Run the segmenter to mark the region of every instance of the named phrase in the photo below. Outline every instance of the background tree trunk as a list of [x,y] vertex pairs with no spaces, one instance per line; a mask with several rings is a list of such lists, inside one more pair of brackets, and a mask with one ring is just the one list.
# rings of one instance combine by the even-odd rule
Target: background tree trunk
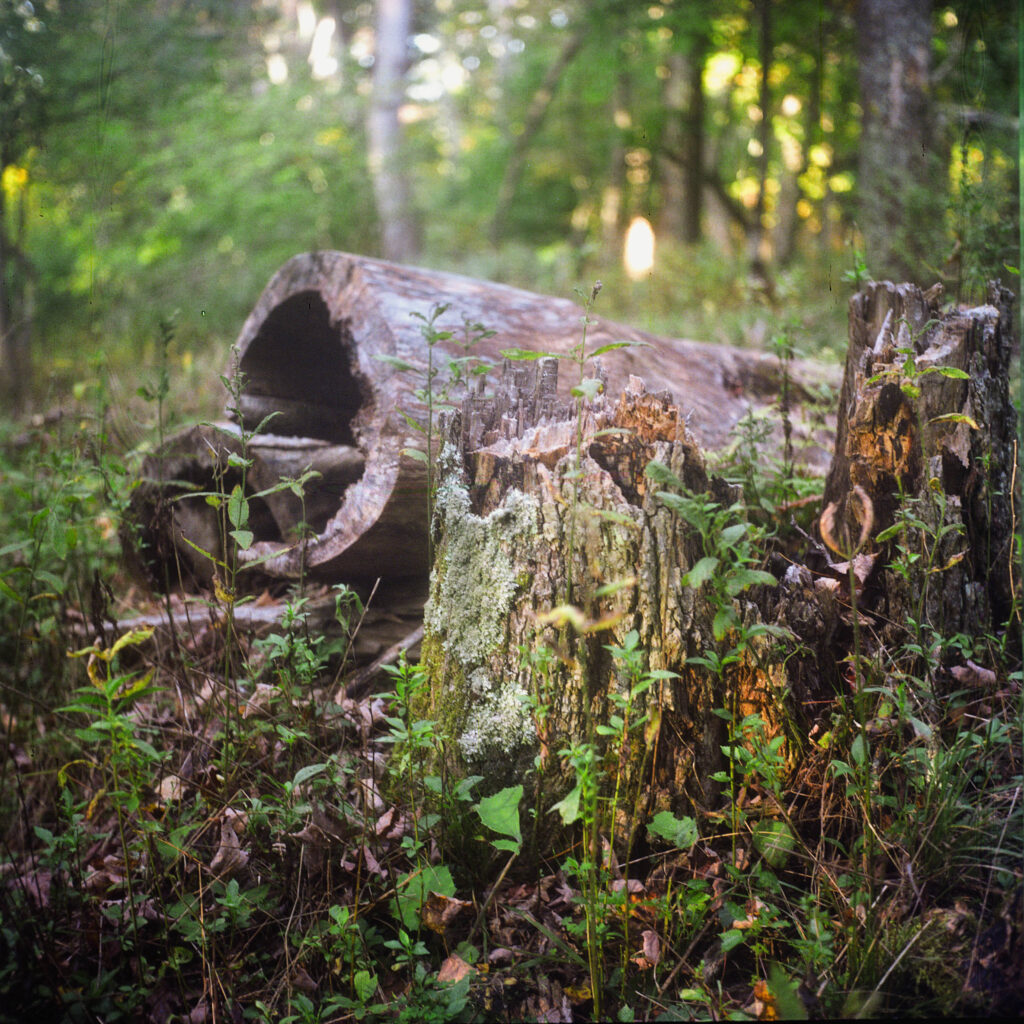
[[507,219],[526,165],[526,159],[530,147],[543,124],[561,77],[581,50],[591,27],[587,21],[583,21],[567,39],[555,60],[549,67],[540,85],[534,93],[524,118],[521,130],[516,134],[499,188],[496,204],[489,231],[491,243],[496,245],[503,237]]
[[863,113],[859,159],[860,226],[864,236],[867,266],[875,278],[919,282],[926,258],[935,264],[935,253],[943,250],[935,241],[942,228],[942,189],[932,187],[932,135],[930,90],[931,0],[859,0],[857,14],[860,97]]
[[415,219],[409,175],[405,165],[406,156],[403,151],[403,131],[399,116],[404,90],[408,40],[411,30],[412,8],[411,0],[378,0],[372,100],[368,116],[368,160],[381,227],[382,253],[389,260],[414,261],[419,251],[419,230]]
[[773,49],[771,0],[756,0],[760,70],[758,103],[761,115],[757,130],[757,140],[761,150],[758,159],[759,187],[747,237],[748,255],[752,276],[767,291],[771,292],[771,280],[768,267],[765,222],[772,124],[771,85],[770,78]]
[[701,219],[703,204],[704,122],[703,74],[706,39],[694,36],[687,51],[676,51],[671,54],[667,64],[669,71],[664,90],[666,122],[660,171],[663,208],[660,227],[668,236],[689,244],[697,244],[702,240]]

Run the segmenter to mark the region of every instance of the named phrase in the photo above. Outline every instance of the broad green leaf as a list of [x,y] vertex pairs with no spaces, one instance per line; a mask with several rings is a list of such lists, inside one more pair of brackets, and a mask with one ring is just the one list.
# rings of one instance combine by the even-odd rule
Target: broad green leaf
[[249,505],[240,484],[236,484],[231,493],[228,500],[228,519],[235,528],[242,528],[247,524],[249,516]]
[[581,787],[577,784],[567,796],[550,808],[550,812],[558,812],[564,824],[568,825],[574,823],[580,816],[580,801],[582,793]]
[[941,423],[946,422],[961,423],[965,423],[975,430],[980,430],[979,426],[973,418],[965,414],[959,413],[949,413],[933,417],[929,423]]
[[608,509],[593,509],[592,512],[600,519],[620,525],[628,526],[635,529],[639,529],[638,524],[628,515]]
[[153,627],[146,627],[129,631],[118,638],[105,657],[102,652],[99,656],[104,660],[109,661],[113,659],[121,649],[127,646],[137,646],[147,641],[153,635]]
[[254,540],[254,534],[251,530],[238,529],[230,531],[230,535],[242,550],[248,549],[252,544]]
[[517,348],[509,348],[500,351],[501,356],[512,361],[531,361],[543,358],[552,358],[561,359],[565,357],[557,353],[542,351],[534,351]]
[[744,939],[744,935],[743,931],[734,928],[728,930],[721,935],[721,953],[727,953],[737,946],[743,943]]
[[904,523],[898,522],[880,532],[875,538],[876,542],[880,543],[888,540],[898,535],[906,528]]
[[571,394],[575,397],[584,398],[589,401],[593,401],[600,393],[602,389],[602,382],[595,378],[585,378],[571,389]]
[[673,486],[682,489],[682,484],[678,477],[664,464],[657,460],[651,460],[648,464],[645,470],[646,475],[655,482],[659,484]]
[[756,585],[777,586],[777,581],[774,576],[766,571],[740,568],[730,574],[728,592],[734,596],[743,590]]
[[683,586],[698,587],[712,577],[719,564],[719,559],[712,556],[707,556],[700,559],[682,579]]
[[681,850],[688,850],[697,842],[698,833],[695,821],[691,817],[677,818],[669,811],[662,811],[655,815],[648,827],[648,832],[658,836],[670,842]]
[[423,464],[430,464],[426,453],[419,449],[413,448],[402,448],[402,454],[414,460]]
[[726,635],[737,623],[737,615],[735,610],[731,604],[719,609],[715,615],[713,621],[713,632],[715,639],[719,641],[723,639]]
[[590,359],[598,357],[608,352],[625,348],[636,347],[651,347],[649,343],[637,341],[625,341],[609,343],[601,346],[591,352],[587,353],[586,358]]
[[312,778],[323,773],[327,767],[327,763],[316,763],[299,769],[295,774],[292,781],[293,786],[298,786]]
[[724,544],[733,544],[743,538],[747,532],[749,526],[745,523],[737,523],[728,527],[721,532],[721,542]]
[[862,735],[857,735],[852,742],[850,751],[852,760],[859,766],[863,766],[867,762],[869,754],[868,747]]
[[[628,579],[617,581],[600,586],[594,593],[595,597],[599,597],[611,596],[617,593],[623,589],[635,587],[637,582],[635,576]],[[635,525],[632,520],[628,520],[631,525]]]
[[517,851],[522,840],[519,812],[519,804],[523,795],[523,787],[521,784],[513,787],[508,787],[491,796],[483,798],[474,808],[484,825],[493,831],[513,838],[517,842],[515,847]]
[[761,821],[753,828],[753,842],[755,847],[762,855],[771,867],[779,869],[784,866],[795,846],[795,840],[792,832],[784,821]]
[[426,864],[416,871],[403,874],[396,883],[396,896],[391,905],[392,912],[406,928],[413,929],[419,926],[421,909],[429,893],[436,892],[447,897],[455,896],[455,886],[447,866]]
[[919,373],[922,376],[933,373],[937,373],[945,377],[952,379],[959,379],[966,380],[970,379],[970,375],[962,369],[948,366],[940,366],[936,367],[929,367]]
[[808,1020],[807,1010],[800,996],[797,983],[789,977],[780,965],[773,963],[769,969],[769,980],[770,990],[776,998],[778,1011],[777,1015],[778,1019],[799,1020]]
[[397,357],[380,354],[375,354],[374,358],[402,372],[410,372],[421,373],[422,369],[411,364]]
[[364,1004],[368,1003],[374,995],[378,986],[378,981],[377,976],[364,969],[356,972],[353,976],[353,987],[359,1001]]

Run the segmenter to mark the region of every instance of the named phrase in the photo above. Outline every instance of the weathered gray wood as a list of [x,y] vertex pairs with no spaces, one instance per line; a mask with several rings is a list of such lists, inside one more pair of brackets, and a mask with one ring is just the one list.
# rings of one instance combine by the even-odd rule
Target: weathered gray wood
[[[306,513],[316,532],[299,547],[286,520],[297,512],[287,495],[270,501],[272,514],[257,529],[257,543],[241,557],[264,560],[259,571],[273,578],[295,578],[304,573],[320,579],[353,581],[422,576],[427,572],[426,476],[423,464],[403,452],[424,446],[424,437],[409,426],[407,415],[425,423],[427,411],[414,394],[423,382],[377,358],[390,356],[425,369],[428,353],[417,315],[426,316],[437,303],[451,307],[437,324],[455,335],[437,348],[439,362],[466,354],[460,346],[464,321],[479,323],[496,333],[471,351],[497,367],[502,349],[516,348],[567,353],[580,339],[582,311],[575,303],[450,274],[417,269],[335,252],[298,255],[279,270],[259,299],[238,336],[236,369],[244,376],[243,391],[228,413],[252,430],[266,415],[277,413],[267,426],[276,436],[292,435],[354,450],[351,459],[325,455],[334,476],[314,487],[319,499],[332,492],[336,505]],[[671,389],[697,441],[710,449],[723,447],[738,419],[751,407],[775,402],[780,382],[778,364],[768,355],[655,336],[598,318],[588,331],[589,349],[617,340],[640,343],[645,347],[614,352],[606,359],[608,386],[616,394],[633,373],[642,376],[652,390]],[[807,364],[794,367],[793,391],[797,403],[831,373]],[[571,381],[563,371],[557,395],[548,395],[548,415],[568,400]],[[205,569],[181,543],[162,539],[163,549],[178,548],[193,573]],[[191,443],[206,446],[206,435],[193,433],[169,446],[177,456]],[[138,514],[158,532],[151,492]],[[145,474],[164,482],[176,477],[149,460]],[[194,521],[189,526],[209,541],[215,529]],[[183,513],[175,512],[176,538],[183,531]],[[208,470],[214,466],[202,450],[196,460]],[[190,514],[203,514],[198,504],[190,501]],[[503,410],[515,419],[520,411],[509,406]],[[275,461],[264,453],[261,461],[269,467]],[[533,372],[525,363],[517,373]],[[270,478],[257,474],[262,487]]]

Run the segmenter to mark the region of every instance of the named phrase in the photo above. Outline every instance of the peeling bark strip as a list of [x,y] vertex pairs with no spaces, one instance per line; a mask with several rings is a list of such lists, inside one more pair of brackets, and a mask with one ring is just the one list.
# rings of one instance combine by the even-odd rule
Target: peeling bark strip
[[[496,333],[473,348],[472,354],[497,365],[501,349],[566,352],[579,341],[582,310],[573,303],[495,284],[334,252],[319,252],[293,257],[271,280],[242,329],[237,345],[237,367],[247,378],[239,409],[246,426],[253,429],[267,414],[277,414],[267,427],[273,436],[259,441],[250,489],[253,493],[309,463],[325,475],[309,485],[304,514],[315,535],[301,545],[294,533],[304,509],[290,492],[273,498],[250,525],[258,542],[242,557],[269,558],[260,568],[262,575],[290,580],[305,572],[324,581],[351,581],[426,576],[426,476],[422,462],[403,454],[403,449],[424,446],[424,438],[407,424],[406,413],[425,423],[426,409],[413,394],[423,383],[377,358],[390,356],[425,369],[428,349],[414,313],[426,316],[436,304],[451,304],[436,326],[454,332],[453,340],[437,345],[442,359],[466,354],[458,345],[464,320],[480,323]],[[679,397],[694,436],[709,449],[723,447],[735,422],[753,405],[773,403],[779,388],[779,368],[772,356],[650,335],[618,324],[598,322],[588,335],[595,346],[614,341],[644,342],[648,347],[618,352],[609,362],[609,387],[617,394],[632,372],[643,376],[652,389],[669,388]],[[176,493],[171,481],[185,479],[205,491],[219,488],[215,478],[235,444],[219,433],[195,427],[148,461],[143,474],[153,483],[137,493],[136,518],[149,534],[149,562],[168,562],[175,548],[201,580],[209,578],[209,565],[179,538],[187,535],[206,549],[217,553],[217,521],[202,500],[173,503],[173,524],[158,498]],[[794,368],[796,394],[805,398],[830,372],[805,363]],[[561,382],[557,401],[566,402],[571,382]]]
[[980,635],[1004,625],[1011,603],[1012,483],[1016,418],[1009,395],[1009,365],[1012,349],[1011,293],[992,283],[986,305],[939,314],[937,289],[924,294],[912,284],[873,283],[850,302],[850,341],[838,415],[836,453],[826,482],[825,505],[834,505],[840,532],[857,537],[852,497],[860,487],[874,514],[873,538],[894,525],[899,509],[912,510],[935,532],[951,527],[919,563],[910,582],[897,578],[887,566],[898,555],[897,546],[929,544],[921,530],[897,534],[884,543],[864,545],[864,554],[873,556],[881,577],[874,589],[875,611],[898,632],[911,615],[923,618],[940,632]]

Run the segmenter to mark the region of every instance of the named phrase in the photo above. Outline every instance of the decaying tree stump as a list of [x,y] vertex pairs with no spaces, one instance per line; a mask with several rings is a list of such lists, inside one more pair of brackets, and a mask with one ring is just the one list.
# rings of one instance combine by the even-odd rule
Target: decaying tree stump
[[[926,295],[910,284],[873,283],[850,301],[850,344],[839,405],[835,456],[827,478],[824,501],[830,508],[823,533],[831,533],[841,550],[857,546],[865,502],[873,522],[860,552],[863,602],[882,643],[899,645],[907,636],[908,619],[948,636],[958,632],[981,637],[1005,624],[1012,598],[1011,554],[1016,420],[1009,393],[1009,364],[1013,346],[1012,293],[992,284],[987,305],[939,314],[936,290]],[[874,539],[897,524],[892,536],[880,543]]]
[[[308,484],[305,511],[288,491],[262,502],[252,525],[257,542],[240,557],[261,562],[261,577],[373,583],[375,578],[426,578],[426,477],[423,463],[407,451],[424,448],[424,436],[410,426],[408,416],[424,423],[427,409],[416,393],[424,381],[379,357],[426,369],[428,352],[421,321],[439,303],[450,307],[436,327],[453,335],[439,342],[434,354],[442,365],[451,357],[464,356],[465,323],[479,324],[495,333],[474,345],[470,354],[496,367],[505,348],[566,352],[580,340],[582,309],[570,302],[449,274],[410,268],[333,251],[295,256],[274,276],[248,318],[237,341],[235,368],[244,376],[244,388],[228,415],[251,430],[270,413],[269,437],[259,441],[248,489],[251,494],[309,464],[324,475]],[[608,367],[608,387],[616,394],[632,373],[641,374],[651,389],[669,388],[679,396],[693,436],[709,450],[724,446],[736,421],[752,407],[774,403],[780,386],[779,365],[771,356],[651,335],[601,320],[588,329],[592,347],[615,341],[643,342],[646,347],[619,351]],[[209,567],[182,536],[223,558],[216,515],[202,500],[166,502],[185,493],[176,480],[209,492],[238,477],[225,463],[237,444],[206,428],[196,428],[172,440],[166,450],[147,460],[133,515],[143,530],[142,558],[154,583],[162,584],[172,562],[183,561],[199,583],[209,579]],[[795,407],[831,375],[810,363],[793,366],[792,390]],[[300,542],[295,529],[303,514],[313,533]],[[558,397],[565,402],[571,382],[562,381]]]
[[[758,636],[725,673],[709,672],[690,658],[727,651],[736,634],[715,639],[709,587],[684,586],[682,580],[707,551],[696,532],[660,501],[644,469],[652,458],[668,466],[687,488],[727,508],[735,497],[724,483],[708,475],[700,448],[668,395],[651,393],[634,377],[617,401],[603,397],[584,407],[581,435],[571,410],[552,411],[551,364],[532,377],[506,367],[505,383],[489,401],[467,400],[448,433],[435,519],[437,552],[425,618],[423,654],[430,676],[432,708],[456,762],[496,784],[525,778],[538,753],[565,792],[554,765],[556,751],[583,740],[588,707],[594,720],[607,721],[610,695],[624,684],[606,645],[620,646],[634,629],[651,668],[676,672],[677,678],[657,682],[636,714],[650,711],[657,724],[623,761],[625,783],[639,793],[643,811],[714,809],[725,728],[718,711],[760,715],[768,734],[804,735],[816,708],[828,706],[844,684],[842,663],[853,647],[847,559],[853,557],[865,651],[918,639],[906,629],[914,614],[938,634],[999,630],[1008,614],[1014,417],[1007,390],[1011,323],[1007,293],[994,291],[991,305],[941,315],[916,288],[880,282],[851,300],[850,346],[839,414],[837,453],[827,480],[822,532],[833,550],[812,543],[805,565],[772,564],[779,581],[735,594],[736,621],[778,627],[793,639],[779,651],[772,636]],[[580,610],[575,634],[551,611],[568,603]],[[545,646],[557,653],[546,675],[536,668],[536,651]],[[876,537],[909,514],[924,525]],[[899,543],[921,555],[898,572]],[[540,717],[529,705],[539,697],[550,710]],[[928,538],[951,526],[934,544]]]
[[[535,420],[529,411],[550,408],[556,361],[550,360],[534,374],[510,366],[492,401],[468,400],[450,426],[437,499],[437,552],[426,611],[423,656],[432,684],[431,710],[465,770],[487,775],[489,785],[522,780],[540,752],[552,789],[563,788],[556,751],[585,738],[588,706],[595,722],[608,720],[610,691],[625,684],[608,646],[621,646],[635,629],[648,668],[678,673],[678,679],[660,679],[637,705],[635,715],[652,714],[646,736],[633,735],[622,763],[622,785],[651,811],[691,802],[711,807],[719,787],[709,776],[722,765],[723,721],[714,711],[732,704],[740,714],[760,712],[769,728],[778,728],[782,677],[770,664],[768,637],[759,639],[724,678],[716,680],[688,665],[688,658],[715,647],[712,605],[680,581],[705,553],[696,534],[655,495],[658,488],[644,473],[652,459],[661,462],[691,491],[710,494],[725,507],[737,496],[720,481],[709,481],[701,450],[667,393],[652,393],[634,376],[616,402],[602,396],[584,406],[579,423],[572,408]],[[573,629],[547,613],[572,605]],[[545,649],[552,653],[547,670],[537,669],[536,656]],[[748,600],[741,611],[749,622],[757,619],[757,608]],[[530,699],[550,707],[541,715],[530,708]]]

